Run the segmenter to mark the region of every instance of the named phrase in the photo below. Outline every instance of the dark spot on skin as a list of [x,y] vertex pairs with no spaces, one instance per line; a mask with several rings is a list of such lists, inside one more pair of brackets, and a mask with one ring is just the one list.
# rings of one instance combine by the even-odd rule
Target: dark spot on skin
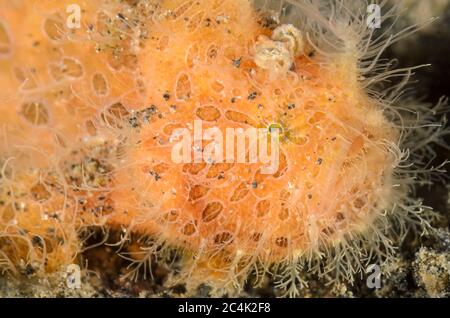
[[129,118],[129,124],[134,128],[136,128],[140,126],[138,121],[137,117],[133,116],[134,117]]
[[289,104],[288,107],[289,110],[295,109],[296,105],[292,103],[293,104]]
[[318,158],[317,160],[317,164],[320,165],[322,164],[323,160],[322,158]]
[[151,105],[151,106],[139,112],[139,115],[142,115],[144,120],[144,121],[148,122],[152,116],[154,116],[157,112],[157,107],[155,105]]
[[154,171],[150,171],[150,173],[149,171],[150,175],[154,176],[155,180],[155,181],[159,181],[161,178],[161,177],[158,173]]
[[163,97],[167,102],[170,98],[170,94],[169,93],[165,93],[163,96]]
[[239,68],[241,66],[241,62],[242,58],[238,58],[240,59],[236,59],[232,60],[232,65],[237,68]]
[[248,100],[254,100],[257,96],[257,92],[252,92],[252,93],[248,95]]
[[284,248],[288,246],[288,239],[284,237],[280,237],[278,238],[277,238],[275,242],[277,246],[282,247]]
[[51,218],[59,220],[59,216],[55,213],[50,215]]

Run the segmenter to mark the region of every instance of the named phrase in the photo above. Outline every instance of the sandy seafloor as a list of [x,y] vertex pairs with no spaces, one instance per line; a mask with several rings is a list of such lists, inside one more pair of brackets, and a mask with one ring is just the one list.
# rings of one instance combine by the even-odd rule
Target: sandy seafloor
[[[424,199],[425,204],[434,208],[443,218],[434,225],[437,229],[436,234],[422,236],[418,238],[408,237],[399,249],[397,256],[389,265],[382,268],[381,289],[367,289],[365,278],[357,278],[353,285],[342,284],[331,288],[315,277],[305,276],[310,285],[301,291],[301,297],[450,297],[450,184],[436,183],[429,187],[418,190],[418,195]],[[153,277],[135,282],[121,278],[121,274],[126,270],[127,262],[117,256],[111,247],[101,247],[87,252],[85,256],[88,262],[90,271],[84,273],[80,290],[67,288],[65,272],[59,272],[40,277],[26,272],[26,278],[18,280],[0,276],[0,297],[182,297],[187,295],[183,285],[170,288],[166,286],[166,279],[172,269],[164,264],[156,264],[153,270]],[[398,28],[434,16],[440,17],[437,21],[414,35],[399,42],[385,53],[385,57],[399,59],[399,67],[432,63],[432,66],[417,70],[414,79],[420,82],[416,84],[418,96],[427,102],[435,104],[442,95],[450,96],[450,0],[403,0],[406,15],[399,21]],[[238,296],[245,297],[277,297],[272,281],[268,277],[263,287],[257,288],[248,287]],[[209,297],[209,287],[204,284],[188,296]],[[438,155],[436,162],[441,162],[450,157],[450,150],[435,148]],[[450,144],[449,135],[446,142]]]

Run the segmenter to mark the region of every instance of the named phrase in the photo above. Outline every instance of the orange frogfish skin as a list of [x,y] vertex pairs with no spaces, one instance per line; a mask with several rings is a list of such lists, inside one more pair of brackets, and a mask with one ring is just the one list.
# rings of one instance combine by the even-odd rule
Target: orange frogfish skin
[[[155,238],[155,242],[177,250],[185,257],[186,279],[204,276],[214,282],[227,282],[230,276],[245,279],[255,265],[267,269],[276,264],[292,264],[329,250],[345,248],[350,240],[373,232],[378,221],[393,204],[394,191],[393,170],[397,159],[392,148],[397,143],[399,132],[385,117],[383,111],[361,86],[354,55],[322,56],[307,40],[307,30],[288,24],[272,23],[247,0],[77,1],[73,8],[73,1],[12,1],[0,0],[0,122],[1,126],[0,161],[3,167],[0,182],[0,258],[12,268],[29,263],[42,271],[53,271],[74,261],[84,243],[79,234],[94,225]],[[266,174],[267,162],[249,161],[251,141],[249,136],[239,162],[237,141],[226,134],[227,129],[243,132],[262,130],[267,132],[255,141],[278,146],[276,169]],[[180,130],[190,142],[184,149],[192,160],[179,162],[173,159],[174,149],[180,142]],[[217,152],[233,151],[235,157],[193,161],[196,154],[201,158],[212,145]]]

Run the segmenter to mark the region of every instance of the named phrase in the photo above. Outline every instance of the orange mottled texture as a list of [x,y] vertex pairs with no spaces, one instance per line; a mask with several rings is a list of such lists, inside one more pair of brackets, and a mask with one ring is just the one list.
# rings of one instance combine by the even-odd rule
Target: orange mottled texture
[[[1,139],[0,148],[0,163],[3,167],[0,203],[0,250],[16,265],[28,266],[30,273],[39,269],[53,270],[73,262],[82,245],[77,235],[81,228],[99,223],[97,212],[100,202],[97,198],[105,195],[101,188],[107,186],[107,166],[102,162],[104,156],[98,160],[92,157],[111,142],[104,136],[99,136],[97,129],[105,124],[101,116],[120,98],[125,102],[129,99],[135,100],[138,89],[135,83],[136,76],[125,58],[119,64],[110,47],[117,45],[117,38],[105,29],[105,11],[112,15],[123,7],[106,1],[76,1],[83,11],[80,29],[68,29],[66,22],[68,15],[66,8],[74,1],[1,1],[0,3],[0,114]],[[126,47],[130,39],[121,39],[121,46]],[[115,32],[120,32],[126,26],[114,26]]]
[[[271,32],[257,23],[258,17],[246,1],[192,1],[179,8],[180,1],[164,1],[162,7],[176,15],[156,20],[151,26],[152,36],[139,56],[139,63],[148,89],[147,104],[156,106],[149,122],[143,125],[136,134],[137,146],[131,148],[125,159],[132,165],[118,173],[118,178],[130,186],[114,191],[118,210],[110,220],[110,224],[132,224],[134,229],[142,233],[154,233],[173,244],[203,253],[208,257],[221,251],[233,256],[258,257],[269,262],[282,260],[291,255],[300,255],[323,244],[333,244],[350,232],[364,231],[377,214],[376,204],[385,204],[386,191],[392,161],[385,145],[396,137],[382,114],[359,88],[344,60],[323,70],[315,60],[302,55],[296,58],[294,70],[274,78],[268,71],[260,69],[254,63],[254,48],[257,37]],[[194,120],[203,119],[203,129],[217,127],[225,134],[225,128],[268,127],[275,124],[282,128],[279,170],[272,175],[261,175],[262,164],[222,163],[175,164],[171,159],[171,150],[175,142],[170,137],[175,128],[184,127],[193,130]],[[211,142],[205,140],[203,146]]]
[[[235,259],[260,260],[270,264],[336,244],[348,235],[363,232],[389,203],[393,159],[387,146],[395,142],[396,132],[358,84],[354,60],[343,57],[322,67],[320,55],[299,53],[289,71],[279,74],[255,65],[255,46],[261,36],[270,37],[273,30],[261,24],[260,18],[247,0],[149,1],[135,6],[132,1],[76,1],[82,9],[81,29],[69,29],[65,26],[67,5],[74,1],[18,1],[0,0],[0,123],[2,127],[1,164],[14,167],[14,174],[5,179],[0,214],[0,232],[6,242],[0,250],[11,256],[22,233],[27,233],[23,244],[37,244],[40,257],[44,254],[39,238],[48,243],[47,270],[71,261],[80,245],[75,235],[83,227],[99,224],[119,229],[125,227],[198,256],[203,267],[227,267]],[[174,141],[170,137],[175,128],[193,129],[194,120],[203,120],[203,129],[218,127],[224,134],[226,128],[280,128],[280,166],[273,175],[263,175],[261,163],[207,163],[177,164],[170,159]],[[64,258],[56,251],[66,251]]]

